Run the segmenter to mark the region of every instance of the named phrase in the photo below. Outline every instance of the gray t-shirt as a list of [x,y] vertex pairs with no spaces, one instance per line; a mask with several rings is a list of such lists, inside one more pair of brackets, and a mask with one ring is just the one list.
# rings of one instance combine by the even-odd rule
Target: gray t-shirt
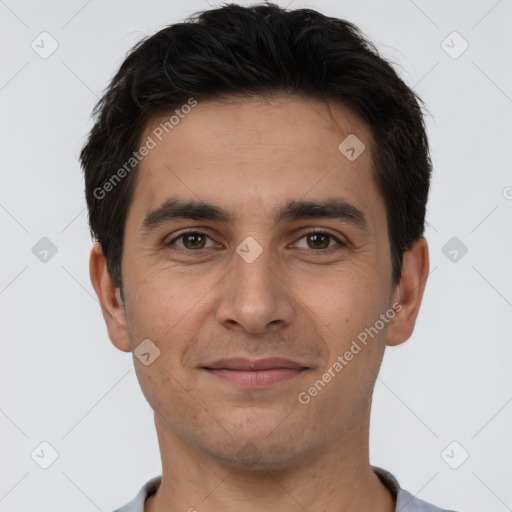
[[[439,508],[423,500],[417,498],[407,491],[401,488],[397,480],[392,474],[385,470],[376,466],[372,466],[373,470],[392,494],[396,501],[396,505],[395,512],[456,512]],[[156,492],[161,482],[161,476],[157,476],[147,482],[141,489],[135,498],[127,504],[113,512],[144,512],[144,504],[147,498]]]

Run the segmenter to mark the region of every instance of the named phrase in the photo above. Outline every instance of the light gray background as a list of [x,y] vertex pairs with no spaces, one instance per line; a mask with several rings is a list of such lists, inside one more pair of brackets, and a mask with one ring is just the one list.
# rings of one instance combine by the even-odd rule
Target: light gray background
[[[1,158],[0,220],[3,238],[0,265],[1,348],[0,429],[2,438],[0,511],[110,511],[131,499],[147,479],[160,473],[161,466],[151,410],[143,398],[134,373],[132,355],[117,351],[110,343],[88,275],[90,241],[78,153],[91,126],[91,109],[130,48],[142,37],[208,6],[205,1],[46,1],[0,0],[0,94]],[[394,472],[402,486],[423,499],[464,512],[512,510],[512,402],[510,367],[512,352],[512,174],[511,170],[512,64],[512,1],[488,1],[288,1],[276,2],[293,8],[308,7],[357,23],[386,57],[397,63],[401,75],[426,101],[433,116],[427,120],[435,172],[428,211],[431,271],[414,336],[402,346],[388,348],[375,392],[371,431],[371,462]],[[440,44],[455,30],[470,44],[468,50],[453,59]],[[31,48],[32,41],[50,48],[38,35],[45,30],[58,42],[58,49],[45,60]],[[454,235],[468,248],[468,253],[453,263],[441,250]],[[42,263],[31,250],[42,237],[49,237],[59,251]],[[38,466],[51,455],[42,442],[49,442],[60,455],[47,470]],[[463,41],[452,35],[444,45],[453,55],[462,49]],[[466,450],[470,457],[456,470],[447,464],[459,464]]]

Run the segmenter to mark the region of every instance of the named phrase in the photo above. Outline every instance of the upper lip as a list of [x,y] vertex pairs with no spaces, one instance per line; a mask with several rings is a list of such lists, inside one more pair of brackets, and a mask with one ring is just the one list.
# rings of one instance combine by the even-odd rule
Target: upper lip
[[227,369],[245,371],[283,368],[296,369],[305,369],[307,367],[294,361],[282,358],[269,358],[254,360],[243,358],[233,358],[229,359],[223,359],[204,365],[203,368],[210,369]]

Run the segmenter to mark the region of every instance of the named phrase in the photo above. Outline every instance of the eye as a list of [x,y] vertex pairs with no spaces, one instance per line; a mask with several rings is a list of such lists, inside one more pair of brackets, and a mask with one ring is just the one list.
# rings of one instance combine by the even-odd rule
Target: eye
[[333,241],[337,242],[337,245],[344,247],[347,245],[330,233],[323,231],[313,231],[305,234],[299,240],[306,239],[307,249],[313,249],[317,252],[327,251],[333,248],[333,245],[328,245]]
[[[306,247],[298,247],[301,249],[311,249],[317,253],[322,253],[325,251],[329,251],[338,244],[337,250],[346,246],[346,243],[342,242],[339,238],[328,232],[324,231],[312,231],[303,235],[299,240],[306,239]],[[212,240],[208,235],[202,232],[191,230],[192,231],[183,232],[168,242],[164,244],[167,247],[176,245],[180,249],[186,252],[198,252],[203,249],[207,249],[213,247],[206,245],[208,239]],[[181,245],[176,242],[181,242]]]
[[189,231],[187,232],[182,232],[181,234],[170,241],[165,243],[165,246],[170,246],[175,245],[175,242],[180,240],[183,241],[183,246],[177,246],[186,251],[197,251],[208,247],[205,247],[206,239],[210,237],[204,233],[197,231]]

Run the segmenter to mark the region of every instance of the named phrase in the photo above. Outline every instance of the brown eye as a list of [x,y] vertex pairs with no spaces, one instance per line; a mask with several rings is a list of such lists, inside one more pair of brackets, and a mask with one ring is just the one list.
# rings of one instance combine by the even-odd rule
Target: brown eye
[[[181,234],[165,244],[165,246],[172,246],[177,245],[177,247],[184,250],[193,251],[197,251],[206,248],[205,244],[209,236],[201,232],[193,231],[181,233]],[[181,244],[177,244],[178,240],[182,242]]]
[[[298,248],[305,249],[311,249],[317,252],[328,251],[331,249],[342,248],[347,245],[330,233],[326,232],[315,231],[313,232],[307,233],[300,238],[300,240],[306,239],[306,247],[303,246]],[[331,242],[336,242],[332,244]]]
[[195,233],[186,233],[180,237],[184,242],[185,248],[192,249],[203,248],[205,240],[205,238],[202,234],[194,232]]
[[321,233],[313,233],[306,235],[309,244],[311,241],[312,248],[321,249],[326,249],[329,245],[330,235]]

